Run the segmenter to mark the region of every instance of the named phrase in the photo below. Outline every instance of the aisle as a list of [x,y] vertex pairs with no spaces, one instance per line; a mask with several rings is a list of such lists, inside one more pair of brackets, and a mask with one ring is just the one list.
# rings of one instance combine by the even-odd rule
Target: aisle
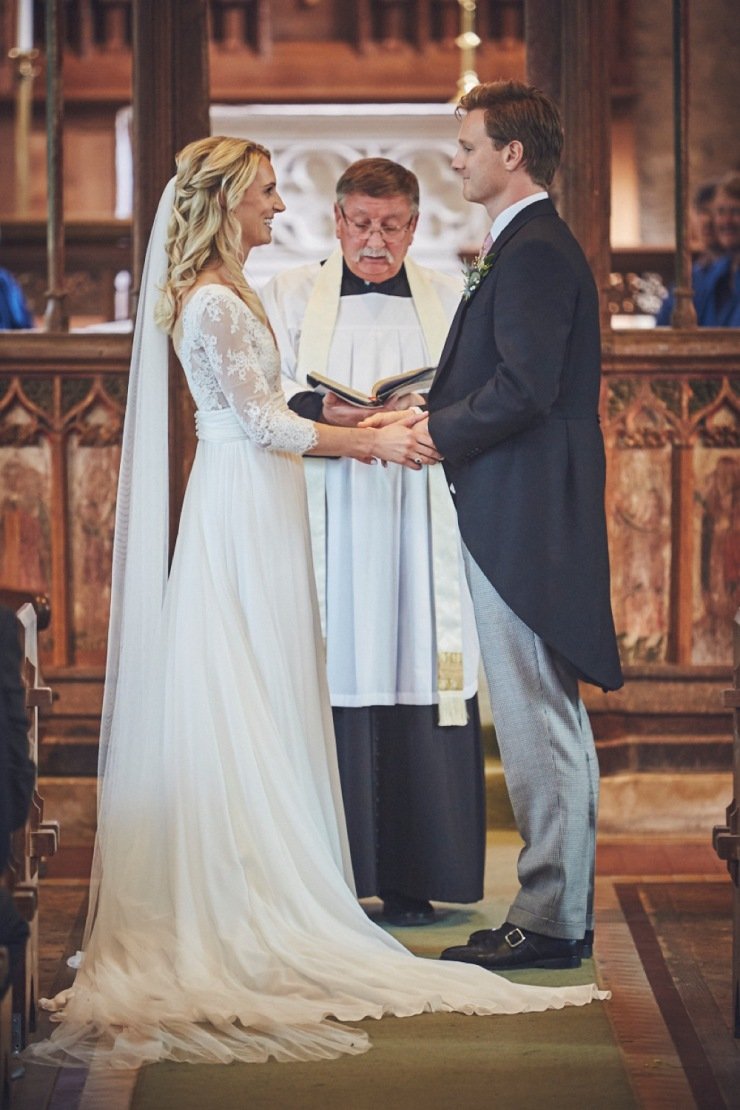
[[[476,1107],[528,1110],[546,1102],[554,1110],[630,1110],[634,1107],[732,1108],[740,1072],[740,1051],[729,1028],[730,892],[728,877],[705,839],[604,837],[598,855],[597,932],[595,959],[574,972],[518,972],[519,981],[557,983],[597,980],[614,991],[612,1002],[540,1014],[488,1018],[436,1015],[364,1023],[375,1047],[364,1056],[323,1063],[218,1067],[163,1064],[145,1069],[140,1074],[30,1068],[26,1077],[15,1085],[13,1110],[242,1110],[347,1110],[397,1110],[420,1107],[426,1110],[471,1110]],[[510,896],[519,841],[511,831],[489,833],[486,901],[478,906],[447,908],[432,928],[394,931],[416,953],[434,958],[443,946],[461,941],[471,929],[500,919]],[[44,990],[70,975],[61,960],[62,950],[74,950],[81,927],[86,886],[70,875],[44,882],[42,909]],[[367,902],[371,914],[378,904]]]

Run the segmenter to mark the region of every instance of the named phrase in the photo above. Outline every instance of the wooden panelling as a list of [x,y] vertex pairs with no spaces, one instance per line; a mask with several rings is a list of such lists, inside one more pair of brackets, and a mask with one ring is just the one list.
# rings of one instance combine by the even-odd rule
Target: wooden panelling
[[[116,275],[130,273],[132,263],[131,222],[114,220],[68,221],[65,228],[66,254],[66,284],[70,314],[87,322],[108,321],[116,317]],[[41,220],[0,219],[0,242],[2,246],[2,265],[11,271],[21,284],[32,312],[39,318],[43,316],[47,283],[46,226]],[[128,307],[124,296],[123,307]]]
[[[731,331],[661,331],[611,333],[605,337],[602,418],[608,457],[607,512],[611,546],[614,612],[629,683],[622,693],[606,697],[589,688],[586,697],[611,767],[726,764],[730,732],[729,714],[720,703],[730,670],[732,618],[740,600],[740,335]],[[41,635],[43,660],[56,687],[86,691],[81,704],[66,704],[55,729],[60,735],[93,737],[104,661],[116,482],[130,340],[127,335],[66,335],[0,334],[0,527],[3,531],[3,578],[47,590],[55,616],[53,628]],[[678,751],[688,737],[697,750]]]
[[3,579],[22,587],[43,588],[50,596],[54,620],[51,628],[40,637],[44,662],[57,668],[102,662],[105,655],[115,494],[131,337],[124,335],[71,335],[57,338],[40,333],[0,333],[0,523]]

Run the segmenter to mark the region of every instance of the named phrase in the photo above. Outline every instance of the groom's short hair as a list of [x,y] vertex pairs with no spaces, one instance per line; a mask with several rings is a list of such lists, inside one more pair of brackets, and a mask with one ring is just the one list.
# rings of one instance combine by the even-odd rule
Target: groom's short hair
[[409,200],[414,216],[419,210],[419,182],[415,174],[398,163],[382,157],[360,159],[350,164],[338,180],[336,187],[336,202],[341,209],[347,196],[359,193],[375,198],[398,195],[403,195]]
[[563,145],[563,130],[559,112],[553,101],[541,90],[517,81],[502,81],[477,85],[462,97],[457,109],[458,114],[478,109],[483,109],[486,131],[496,149],[501,149],[510,142],[517,140],[522,144],[524,154],[523,165],[533,182],[549,189],[559,164]]

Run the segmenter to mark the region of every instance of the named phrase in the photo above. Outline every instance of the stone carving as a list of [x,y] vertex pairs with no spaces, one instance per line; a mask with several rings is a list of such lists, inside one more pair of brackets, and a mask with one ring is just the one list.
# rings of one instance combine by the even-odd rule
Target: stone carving
[[[251,252],[247,271],[258,286],[282,269],[327,256],[335,244],[332,210],[335,183],[347,165],[358,158],[381,156],[400,162],[419,176],[421,192],[420,219],[411,252],[417,261],[455,275],[461,275],[460,253],[476,252],[489,227],[484,209],[463,200],[460,181],[449,165],[456,145],[457,124],[452,106],[444,104],[381,104],[341,105],[320,104],[314,105],[277,105],[212,106],[211,133],[253,138],[271,149],[280,191],[288,209],[275,221],[273,247]],[[117,197],[116,216],[127,219],[132,211],[131,110],[120,110],[116,124]]]

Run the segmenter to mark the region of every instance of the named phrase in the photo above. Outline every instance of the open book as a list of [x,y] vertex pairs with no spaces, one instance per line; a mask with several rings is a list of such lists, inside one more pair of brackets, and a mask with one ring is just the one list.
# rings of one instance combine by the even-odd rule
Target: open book
[[332,392],[346,402],[362,407],[380,407],[389,401],[392,397],[429,388],[436,372],[436,367],[424,367],[376,381],[372,388],[372,394],[367,394],[318,373],[308,373],[307,383],[321,393]]

